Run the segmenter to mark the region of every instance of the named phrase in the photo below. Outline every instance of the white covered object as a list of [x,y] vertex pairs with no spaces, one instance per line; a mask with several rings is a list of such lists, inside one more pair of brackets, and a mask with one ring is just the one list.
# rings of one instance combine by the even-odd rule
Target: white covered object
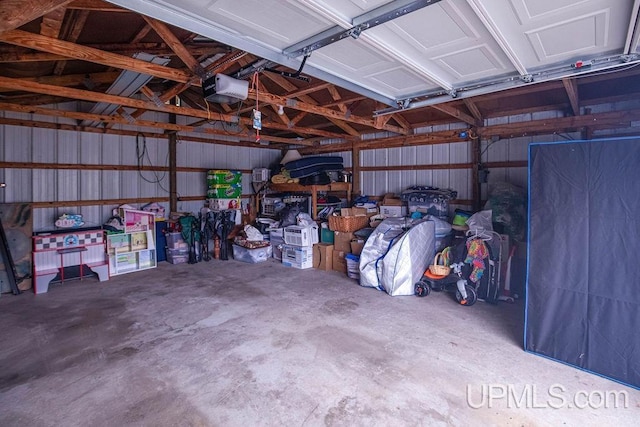
[[367,240],[360,256],[360,285],[366,287],[372,287],[383,290],[392,296],[414,295],[414,285],[422,276],[435,255],[435,222],[426,220],[402,218],[388,218],[377,227]]

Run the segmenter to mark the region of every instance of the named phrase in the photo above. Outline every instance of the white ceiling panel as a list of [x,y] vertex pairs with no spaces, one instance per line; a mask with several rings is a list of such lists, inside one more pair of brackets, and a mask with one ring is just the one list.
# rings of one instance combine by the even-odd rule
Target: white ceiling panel
[[502,60],[497,56],[502,56],[492,47],[485,45],[471,47],[471,48],[455,52],[432,58],[448,69],[457,77],[456,81],[462,81],[470,79],[477,79],[497,73],[500,74],[506,72],[507,68],[504,60]]
[[518,14],[522,17],[527,16],[519,23],[522,23],[529,19],[544,18],[544,15],[558,12],[563,9],[568,10],[575,10],[576,6],[580,6],[580,4],[585,4],[591,2],[588,0],[519,0],[513,3],[514,7],[518,10]]
[[[294,1],[279,1],[275,4],[272,2],[256,0],[217,0],[206,2],[195,0],[190,0],[183,5],[182,2],[171,2],[180,6],[202,19],[241,35],[278,50],[282,50],[291,45],[331,27],[333,23],[322,17],[312,13]],[[287,17],[287,23],[283,26],[282,19],[283,15]]]
[[424,88],[424,80],[413,72],[405,67],[400,67],[388,70],[371,75],[371,79],[384,85],[396,93],[402,93],[413,92]]
[[[470,80],[477,80],[516,71],[502,50],[469,6],[462,2],[440,2],[374,28],[363,34],[362,38],[371,39],[388,52],[392,52],[395,57],[410,65],[415,72],[428,78],[446,89],[451,89]],[[429,85],[425,85],[424,89],[428,90]]]
[[372,71],[389,68],[395,65],[393,61],[389,59],[381,52],[379,52],[366,45],[359,43],[352,39],[348,38],[313,52],[313,53],[307,62],[320,67],[324,66],[328,68],[338,67],[348,73],[359,73],[363,76],[369,75]]
[[639,1],[630,0],[294,0],[109,0],[114,3],[249,52],[273,62],[297,69],[305,52],[312,52],[304,68],[304,73],[391,105],[418,96],[438,96],[443,93],[454,94],[472,87],[488,91],[506,81],[526,84],[537,78],[558,78],[567,76],[551,74],[564,67],[571,74],[571,65],[577,60],[602,62],[598,69],[611,68],[639,58],[624,58],[625,47],[634,53],[640,43],[640,26],[635,26]]
[[355,18],[374,9],[389,3],[392,3],[392,0],[300,0],[299,2],[303,4],[307,7],[316,11],[319,13],[327,12],[336,18],[336,24],[338,21],[349,22]]
[[442,2],[396,19],[385,25],[391,30],[406,38],[408,42],[415,44],[417,48],[426,52],[436,49],[447,49],[451,46],[459,45],[461,43],[468,43],[481,37],[480,36],[460,9],[454,5]]
[[604,10],[589,15],[576,17],[570,20],[558,22],[552,25],[526,32],[526,35],[535,51],[539,61],[547,62],[555,57],[572,57],[594,50],[603,50],[607,45],[609,21],[609,10]]
[[433,88],[437,87],[430,82],[426,84],[424,78],[412,71],[401,62],[389,57],[386,52],[375,49],[368,44],[364,44],[351,38],[347,38],[339,42],[327,46],[314,52],[309,58],[308,63],[319,69],[323,69],[333,73],[348,81],[356,82],[372,90],[379,91],[387,96],[398,97],[403,94],[422,90],[428,87]]
[[489,25],[504,39],[511,50],[526,69],[531,70],[554,64],[567,64],[579,58],[589,59],[615,52],[622,52],[626,37],[633,4],[632,0],[508,0],[499,1],[468,0],[480,9]]

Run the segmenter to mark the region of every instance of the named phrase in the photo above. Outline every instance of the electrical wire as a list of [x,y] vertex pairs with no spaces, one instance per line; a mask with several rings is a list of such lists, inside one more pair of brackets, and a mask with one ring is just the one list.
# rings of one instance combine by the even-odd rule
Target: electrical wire
[[497,139],[499,140],[492,141],[481,151],[479,156],[480,160],[482,159],[482,155],[493,145],[497,142],[501,140],[502,139]]
[[256,143],[260,142],[260,127],[262,126],[257,126],[257,120],[255,116],[260,115],[259,106],[259,73],[260,72],[256,71],[253,76],[252,81],[252,85],[254,88],[256,93],[256,97],[255,101],[256,101],[254,112],[254,127],[256,130]]
[[[162,186],[162,181],[165,179],[167,172],[163,170],[162,176],[158,175],[157,171],[153,170],[153,166],[147,147],[146,136],[142,133],[136,133],[136,147],[137,167],[138,173],[141,179],[148,183],[157,184],[164,192],[171,192]],[[144,160],[146,157],[152,172],[156,180],[146,178],[143,174]],[[169,153],[167,149],[166,163],[168,168],[169,157]],[[141,145],[141,141],[142,139],[142,147]]]

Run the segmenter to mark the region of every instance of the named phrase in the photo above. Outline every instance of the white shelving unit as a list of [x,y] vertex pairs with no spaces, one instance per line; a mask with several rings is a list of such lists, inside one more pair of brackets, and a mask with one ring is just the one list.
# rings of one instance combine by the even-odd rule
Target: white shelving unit
[[107,252],[109,260],[109,266],[110,276],[134,272],[157,267],[157,262],[155,240],[155,215],[149,212],[125,209],[120,209],[120,215],[124,223],[124,233],[113,234],[107,235]]

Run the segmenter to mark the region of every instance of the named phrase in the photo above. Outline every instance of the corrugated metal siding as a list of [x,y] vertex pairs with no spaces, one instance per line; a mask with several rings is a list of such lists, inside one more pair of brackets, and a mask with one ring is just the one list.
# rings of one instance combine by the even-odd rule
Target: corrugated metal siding
[[[459,192],[459,198],[467,198],[462,195],[470,195],[470,170],[420,170],[411,169],[395,171],[367,171],[362,173],[362,190],[364,195],[379,196],[389,192],[400,193],[408,187],[418,185],[453,189]],[[432,145],[369,150],[361,151],[361,167],[406,166],[417,166],[439,164],[449,164],[466,163],[470,161],[469,142]]]
[[[8,184],[0,193],[0,202],[43,202],[163,197],[168,200],[169,179],[168,173],[145,171],[96,171],[83,169],[82,165],[137,165],[141,148],[147,148],[141,160],[144,165],[168,166],[168,144],[164,138],[138,138],[138,151],[135,137],[10,126],[0,126],[0,159],[7,162],[64,163],[80,165],[77,169],[64,170],[40,169],[4,169],[0,171],[0,179]],[[177,166],[204,169],[251,169],[259,167],[269,167],[281,158],[280,149],[264,149],[192,142],[179,140],[177,147]],[[460,199],[472,198],[471,169],[429,170],[410,169],[397,171],[372,171],[360,173],[363,194],[379,196],[389,192],[398,193],[410,186],[423,185],[455,189]],[[360,152],[361,166],[408,166],[467,163],[471,161],[470,143],[461,143],[369,150]],[[550,135],[531,137],[515,137],[495,142],[481,140],[482,162],[527,160],[529,143],[582,138],[579,132],[566,135]],[[34,226],[36,230],[50,228],[57,217],[63,213],[82,213],[87,224],[102,224],[111,214],[112,206],[94,206],[62,208],[43,208],[34,210]],[[202,171],[178,172],[178,196],[203,196],[206,191],[206,173]],[[488,183],[483,185],[483,198],[492,182],[505,181],[527,187],[527,167],[514,168],[495,168],[491,170]],[[564,113],[557,111],[546,111],[537,113],[487,119],[486,125],[502,124],[559,117]],[[70,124],[76,123],[70,119],[5,112],[0,112],[1,117]],[[640,100],[594,107],[591,112],[597,113],[638,107]],[[416,133],[463,129],[468,127],[462,123],[417,128]],[[178,204],[179,211],[198,212],[203,201],[184,201]],[[167,120],[167,114],[158,112],[146,112],[142,119],[162,122]],[[243,194],[252,194],[251,177],[246,173],[243,177]],[[352,167],[352,152],[346,151],[333,154],[343,156],[345,167]],[[364,140],[393,136],[386,132],[377,132],[363,136]],[[53,106],[63,110],[74,110],[76,104],[69,103]],[[130,129],[134,127],[120,125],[115,128]],[[186,119],[178,117],[178,122],[187,123]],[[219,139],[234,140],[234,135]],[[203,133],[192,133],[202,138]],[[168,202],[163,204],[168,210]]]
[[[168,211],[169,172],[147,171],[87,170],[81,165],[123,165],[136,166],[139,161],[145,166],[168,166],[168,145],[165,139],[124,136],[11,126],[0,126],[0,159],[5,162],[78,164],[78,169],[3,169],[0,173],[0,179],[8,185],[0,193],[0,202],[44,202],[164,197],[168,201],[162,204]],[[281,157],[280,149],[256,149],[179,141],[177,157],[178,167],[240,169],[252,169],[256,167],[267,167]],[[83,213],[86,225],[99,225],[108,219],[114,206],[97,205],[60,208],[39,208],[34,210],[34,230],[50,229],[57,217],[64,213]],[[198,172],[178,172],[178,191],[181,196],[203,196],[206,192],[206,173]],[[70,124],[75,122],[69,119],[1,112],[2,117]],[[189,201],[179,203],[179,210],[198,212],[204,201]],[[243,194],[252,194],[250,173],[243,176]],[[146,113],[144,120],[164,121],[167,117],[165,113]],[[60,104],[57,108],[69,110],[75,108],[71,105]]]
[[[533,142],[554,142],[566,140],[578,140],[583,138],[579,131],[574,133],[530,136],[515,136],[509,139],[489,140],[481,140],[481,162],[494,162],[527,161],[529,145]],[[500,182],[507,182],[518,186],[526,190],[528,185],[527,167],[511,167],[507,168],[491,168],[488,178],[488,182],[482,185],[482,198],[486,199],[493,185]],[[488,125],[494,125],[565,117],[565,113],[560,111],[544,111],[531,114],[524,114],[505,117],[493,118],[488,120]]]

